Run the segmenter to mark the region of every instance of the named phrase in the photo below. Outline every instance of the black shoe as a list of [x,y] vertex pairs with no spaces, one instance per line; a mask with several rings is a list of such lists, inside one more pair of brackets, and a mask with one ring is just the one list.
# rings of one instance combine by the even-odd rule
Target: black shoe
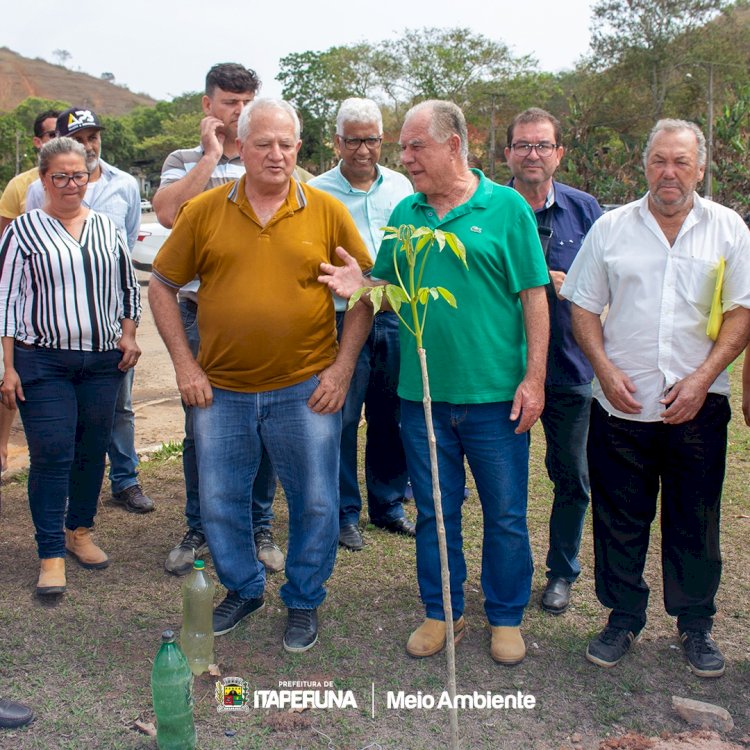
[[416,529],[415,524],[410,521],[405,517],[401,517],[382,525],[378,524],[373,524],[378,528],[382,529],[391,533],[408,536],[413,538],[416,537]]
[[707,630],[695,630],[687,629],[680,634],[680,640],[683,646],[691,671],[699,677],[719,677],[725,672],[725,663],[724,658],[719,648]]
[[626,654],[634,643],[638,640],[640,636],[624,628],[607,625],[601,633],[589,643],[586,652],[586,658],[594,664],[607,668],[615,666]]
[[359,551],[363,549],[364,544],[361,532],[356,524],[348,524],[340,527],[339,536],[339,545],[344,547],[352,551]]
[[33,719],[33,711],[28,707],[23,704],[13,701],[5,699],[0,699],[0,728],[17,728],[27,724]]
[[203,532],[199,530],[189,528],[180,543],[171,550],[165,562],[165,568],[168,572],[178,576],[186,575],[193,567],[195,560],[200,558],[202,554],[206,552],[207,548],[206,538]]
[[135,513],[145,513],[153,511],[155,506],[153,500],[143,493],[142,489],[138,483],[118,492],[112,492],[112,502],[117,505],[123,506],[127,511]]
[[548,580],[541,599],[541,605],[542,609],[554,615],[558,615],[564,613],[568,608],[570,601],[570,595],[571,583],[565,579],[557,577],[548,579]]
[[234,629],[242,619],[251,614],[260,610],[264,607],[264,598],[260,597],[246,600],[241,599],[236,592],[229,591],[223,601],[213,610],[213,628],[215,636],[220,636]]
[[292,653],[300,653],[308,650],[314,646],[318,637],[318,628],[317,609],[299,609],[289,608],[288,613],[288,619],[283,644],[285,650]]

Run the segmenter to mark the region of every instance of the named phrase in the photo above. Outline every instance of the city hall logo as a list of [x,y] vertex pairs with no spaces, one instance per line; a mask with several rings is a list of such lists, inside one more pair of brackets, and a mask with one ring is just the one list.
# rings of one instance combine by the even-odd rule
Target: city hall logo
[[249,689],[248,682],[238,677],[227,677],[222,680],[216,682],[215,696],[217,703],[217,710],[219,713],[228,712],[248,712]]

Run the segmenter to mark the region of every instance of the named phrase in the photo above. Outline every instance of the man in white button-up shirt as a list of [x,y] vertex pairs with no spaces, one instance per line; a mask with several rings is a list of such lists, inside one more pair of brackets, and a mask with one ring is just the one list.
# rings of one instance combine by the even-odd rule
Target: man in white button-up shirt
[[[711,636],[715,595],[720,582],[719,515],[726,452],[729,384],[726,369],[747,344],[750,333],[750,234],[737,213],[699,197],[694,190],[703,176],[706,156],[705,140],[698,126],[681,120],[662,120],[652,129],[643,159],[650,192],[642,199],[606,214],[591,228],[560,293],[573,302],[574,333],[596,374],[588,447],[594,531],[596,592],[601,603],[612,610],[607,627],[588,645],[586,657],[598,666],[613,667],[627,652],[645,625],[649,589],[643,577],[650,528],[661,486],[662,563],[666,612],[673,616],[692,672],[703,677],[717,677],[724,672],[724,658]],[[715,342],[706,331],[722,257],[725,265],[721,295],[723,322]],[[599,317],[609,307],[605,322]]]

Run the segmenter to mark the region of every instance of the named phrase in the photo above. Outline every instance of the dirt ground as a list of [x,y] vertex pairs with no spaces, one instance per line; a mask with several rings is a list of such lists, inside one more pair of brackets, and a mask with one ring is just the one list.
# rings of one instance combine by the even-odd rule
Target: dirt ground
[[[138,271],[138,275],[141,286],[143,313],[137,339],[142,351],[142,355],[137,365],[133,393],[133,403],[136,416],[136,448],[139,454],[148,454],[163,443],[182,439],[184,418],[171,361],[164,345],[156,329],[147,299],[149,273]],[[9,446],[8,469],[10,475],[28,466],[28,455],[24,433],[18,416],[12,428]]]

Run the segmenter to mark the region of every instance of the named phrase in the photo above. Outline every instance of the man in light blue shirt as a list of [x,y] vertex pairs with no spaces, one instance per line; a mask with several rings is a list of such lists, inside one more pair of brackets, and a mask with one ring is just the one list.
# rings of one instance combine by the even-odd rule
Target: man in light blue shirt
[[[408,478],[399,429],[400,409],[396,391],[400,358],[399,347],[398,318],[392,311],[376,314],[371,332],[360,354],[343,410],[340,469],[339,544],[350,550],[362,550],[363,542],[358,523],[362,505],[357,476],[357,432],[363,404],[367,421],[365,468],[370,522],[386,531],[415,537],[415,526],[405,516],[402,504]],[[374,261],[393,207],[413,192],[410,181],[403,175],[378,164],[382,141],[382,117],[378,106],[372,100],[351,98],[341,104],[337,117],[335,143],[341,159],[336,167],[311,180],[309,184],[334,196],[348,208]],[[346,300],[334,297],[340,336]]]
[[[104,127],[95,113],[83,107],[73,107],[61,113],[57,120],[56,135],[70,137],[81,143],[86,151],[86,164],[90,177],[83,203],[89,208],[110,218],[122,233],[131,252],[135,244],[140,226],[140,194],[137,182],[133,176],[101,160],[101,132]],[[138,458],[135,448],[135,420],[132,405],[132,392],[134,368],[130,368],[122,382],[117,399],[111,442],[108,450],[113,501],[130,512],[143,513],[154,510],[154,502],[143,492],[138,480]],[[44,193],[41,181],[37,180],[29,186],[26,198],[26,211],[43,207]]]

